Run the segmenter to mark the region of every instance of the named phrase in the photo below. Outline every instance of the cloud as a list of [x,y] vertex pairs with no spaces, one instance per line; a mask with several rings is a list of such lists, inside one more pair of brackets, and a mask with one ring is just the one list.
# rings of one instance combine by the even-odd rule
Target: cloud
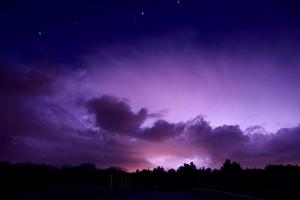
[[40,129],[42,127],[38,121],[38,117],[33,110],[34,105],[38,97],[51,93],[51,85],[53,82],[54,78],[49,75],[46,71],[42,71],[35,69],[29,69],[25,70],[17,69],[13,68],[0,68],[0,110],[1,108],[0,116],[1,132],[0,130],[1,141],[0,139],[2,153],[8,150],[10,144],[15,136],[25,134],[25,133],[30,134]]
[[144,108],[140,109],[137,113],[132,112],[130,106],[126,102],[119,99],[111,96],[104,95],[99,98],[94,98],[90,100],[86,101],[87,108],[90,113],[95,114],[96,120],[96,125],[102,129],[109,132],[119,134],[125,134],[135,138],[139,138],[153,142],[159,142],[171,138],[175,137],[181,134],[184,129],[184,125],[181,123],[176,124],[174,123],[170,123],[164,120],[159,120],[155,121],[152,127],[140,128],[147,118],[160,118],[165,111],[161,112],[154,113],[148,114],[148,111]]
[[2,97],[6,96],[9,97],[16,96],[20,97],[22,96],[27,97],[31,95],[35,95],[34,96],[51,92],[51,85],[56,78],[55,75],[45,69],[41,70],[35,68],[17,69],[13,66],[8,67],[0,67],[0,93]]
[[143,108],[136,114],[131,111],[131,109],[127,103],[123,102],[116,98],[111,96],[104,95],[100,98],[95,98],[87,101],[87,105],[89,112],[93,113],[96,117],[97,125],[106,130],[115,132],[131,134],[137,131],[141,125],[147,118],[148,114],[147,110]]
[[184,124],[182,123],[177,124],[173,123],[170,123],[164,120],[157,120],[152,127],[145,128],[141,130],[139,134],[141,138],[145,139],[152,142],[160,142],[170,138],[173,138],[181,134],[184,129]]
[[243,133],[238,126],[227,125],[219,126],[215,128],[212,128],[207,121],[206,121],[201,117],[197,117],[187,123],[187,127],[184,134],[186,142],[198,146],[201,150],[205,152],[206,156],[209,156],[211,161],[211,165],[217,165],[223,162],[227,158],[231,158],[234,154],[242,149],[243,145],[247,143],[249,137]]
[[[15,162],[33,162],[55,164],[76,164],[84,162],[91,162],[96,164],[100,167],[121,166],[131,169],[138,167],[152,166],[143,158],[141,153],[137,147],[130,145],[129,138],[109,136],[100,130],[95,130],[85,123],[91,123],[87,112],[77,104],[78,94],[64,92],[67,74],[61,70],[57,70],[54,74],[52,69],[22,66],[14,66],[10,68],[0,68],[0,131],[0,160],[9,160]],[[122,110],[117,113],[116,117],[123,114],[127,117],[132,117],[125,123],[129,124],[131,119],[132,124],[127,126],[128,130],[135,126],[133,120],[139,120],[143,121],[143,116],[147,114],[145,110],[141,110],[140,114],[134,115],[128,111],[126,114],[126,105],[121,103],[116,107]],[[124,123],[120,117],[119,123]],[[108,121],[105,121],[107,127],[109,127]],[[142,122],[135,122],[138,124]]]
[[220,166],[225,159],[228,158],[240,162],[243,166],[252,167],[263,167],[269,164],[286,164],[290,163],[294,164],[298,164],[300,160],[300,148],[299,150],[300,142],[300,127],[287,128],[281,129],[274,133],[267,133],[263,127],[258,126],[254,126],[242,131],[239,126],[225,125],[212,128],[207,121],[200,117],[190,121],[186,125],[186,129],[184,134],[186,145],[195,145],[199,147],[199,152],[205,152],[204,155],[210,157],[210,166]]
[[288,128],[278,130],[276,133],[270,134],[261,134],[257,133],[249,136],[249,140],[234,157],[235,157],[242,162],[247,166],[260,166],[258,167],[264,166],[267,164],[299,164],[300,158],[300,148],[299,150],[300,142],[300,130],[299,125],[298,127]]

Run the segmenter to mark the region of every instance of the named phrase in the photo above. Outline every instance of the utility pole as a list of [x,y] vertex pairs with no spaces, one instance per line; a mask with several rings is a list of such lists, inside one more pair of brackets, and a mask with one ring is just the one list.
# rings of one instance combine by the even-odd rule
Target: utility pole
[[113,190],[113,174],[110,174],[110,188],[112,192]]

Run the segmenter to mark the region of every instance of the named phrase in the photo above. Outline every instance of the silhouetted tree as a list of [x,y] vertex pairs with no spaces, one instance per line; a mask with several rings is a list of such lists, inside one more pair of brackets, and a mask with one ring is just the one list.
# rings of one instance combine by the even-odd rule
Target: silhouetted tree
[[97,169],[95,165],[87,163],[76,166],[67,165],[59,168],[55,166],[45,165],[39,165],[27,163],[18,163],[14,164],[7,162],[0,162],[0,195],[9,193],[20,194],[25,191],[41,191],[97,187],[108,188],[113,184],[114,190],[123,189],[129,187],[164,190],[184,190],[200,187],[208,187],[258,195],[271,199],[274,197],[282,199],[300,199],[299,184],[296,180],[300,180],[300,167],[289,165],[269,165],[262,169],[242,169],[239,163],[230,161],[228,158],[224,163],[220,170],[207,168],[202,167],[198,169],[192,161],[189,165],[185,163],[176,170],[170,169],[166,172],[163,167],[159,166],[151,170],[147,169],[139,170],[133,173],[127,173],[124,169],[113,167],[106,169]]

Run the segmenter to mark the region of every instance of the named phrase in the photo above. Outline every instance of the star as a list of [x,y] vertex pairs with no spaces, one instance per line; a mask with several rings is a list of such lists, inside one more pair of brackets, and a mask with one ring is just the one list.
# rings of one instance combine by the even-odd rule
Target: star
[[40,30],[38,33],[39,36],[42,36],[42,32]]
[[144,11],[141,11],[141,15],[143,16],[145,14]]
[[180,4],[182,2],[179,0],[177,0],[177,4]]

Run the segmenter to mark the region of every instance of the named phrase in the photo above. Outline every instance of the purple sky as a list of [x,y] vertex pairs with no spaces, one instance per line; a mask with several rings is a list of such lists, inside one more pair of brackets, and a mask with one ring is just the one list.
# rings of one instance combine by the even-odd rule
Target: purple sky
[[248,1],[226,0],[136,0],[66,1],[46,0],[42,2],[14,0],[1,2],[0,13],[0,64],[0,160],[56,164],[58,165],[91,162],[100,167],[120,166],[132,170],[162,165],[167,168],[177,167],[185,162],[194,161],[198,166],[219,167],[228,158],[239,162],[245,167],[263,167],[268,164],[300,164],[300,66],[300,11],[300,2],[291,0],[277,1],[254,0]]
[[209,49],[195,43],[190,35],[185,33],[184,35],[157,39],[141,40],[133,44],[114,45],[104,48],[100,48],[82,56],[81,67],[75,68],[44,63],[25,64],[19,62],[1,69],[1,113],[0,117],[2,125],[0,158],[3,160],[41,162],[56,164],[77,164],[83,162],[94,162],[100,167],[121,166],[131,170],[162,165],[168,168],[177,167],[183,163],[193,161],[200,166],[219,167],[226,157],[240,162],[243,166],[260,167],[270,163],[299,163],[300,128],[297,126],[299,117],[300,97],[297,91],[300,84],[300,72],[297,60],[286,62],[290,57],[276,57],[280,52],[269,45],[266,51],[263,44],[257,45],[242,43],[232,46],[222,46]]
[[[153,39],[148,42],[140,42],[134,45],[115,46],[105,50],[100,50],[91,56],[85,58],[89,67],[82,72],[88,80],[83,81],[83,87],[93,93],[108,94],[129,99],[134,110],[144,106],[154,111],[168,109],[165,118],[171,121],[186,121],[200,114],[204,116],[214,126],[225,124],[239,124],[243,129],[253,125],[262,125],[269,131],[273,132],[282,127],[297,126],[300,108],[300,97],[297,93],[299,84],[298,61],[290,61],[291,57],[297,55],[281,55],[286,49],[276,49],[281,44],[262,44],[240,43],[222,46],[209,49],[195,43],[189,34],[180,37]],[[105,58],[105,63],[97,58]],[[103,65],[107,67],[98,69]],[[155,97],[155,101],[151,98],[149,96]]]

